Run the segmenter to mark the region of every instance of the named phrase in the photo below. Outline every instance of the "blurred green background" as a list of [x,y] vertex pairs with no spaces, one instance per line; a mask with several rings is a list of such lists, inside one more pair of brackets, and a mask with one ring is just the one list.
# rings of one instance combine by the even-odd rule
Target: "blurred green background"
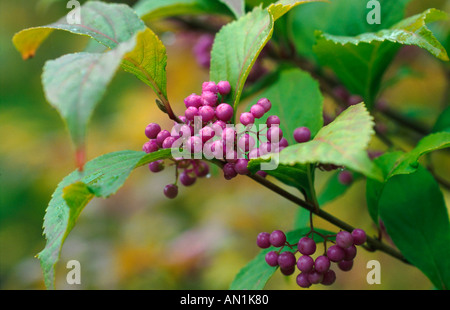
[[[199,180],[190,188],[183,188],[175,200],[167,200],[162,193],[163,186],[173,181],[175,171],[168,169],[156,175],[143,168],[134,172],[121,190],[108,200],[94,199],[82,213],[77,224],[64,245],[57,272],[56,287],[60,289],[227,289],[237,272],[259,252],[254,242],[260,231],[290,230],[297,210],[296,206],[268,191],[248,178],[239,177],[227,182],[219,175]],[[23,61],[11,42],[12,36],[21,29],[51,23],[67,13],[64,1],[3,0],[0,4],[0,109],[1,140],[0,145],[0,289],[44,289],[43,280],[38,260],[34,257],[45,245],[42,229],[44,212],[52,194],[60,180],[74,169],[73,149],[63,123],[55,110],[46,103],[40,79],[44,62],[67,53],[82,51],[88,39],[62,32],[54,32],[38,51],[34,60]],[[139,151],[145,141],[144,128],[149,122],[157,122],[168,129],[172,123],[155,107],[153,91],[128,73],[119,72],[96,110],[89,129],[87,152],[89,160],[104,153],[127,149]],[[448,87],[443,64],[426,53],[414,48],[407,55],[397,58],[386,77],[395,76],[406,64],[413,72],[385,91],[384,97],[397,108],[431,127],[443,107],[442,99]],[[431,289],[431,283],[421,272],[382,253],[370,253],[360,249],[352,271],[345,273],[337,271],[337,283],[331,287],[315,286],[310,289]],[[200,91],[202,82],[208,80],[208,71],[197,65],[192,50],[197,34],[166,31],[159,34],[168,48],[168,93],[174,109],[181,114],[184,96]],[[364,228],[371,236],[377,233],[368,215],[365,200],[365,181],[357,181],[344,196],[326,206],[326,210],[354,226]],[[66,262],[73,259],[81,261],[82,285],[66,284]],[[267,285],[268,289],[298,289],[294,277],[284,277],[278,271]],[[368,285],[366,262],[375,258],[381,262],[381,285]],[[408,9],[408,16],[430,7],[449,10],[448,1],[425,1],[415,0]],[[440,175],[450,177],[450,162],[448,154],[439,153],[434,156]],[[394,138],[403,136],[402,129],[388,124],[387,128]],[[319,190],[331,174],[319,173],[317,183]],[[334,227],[317,218],[315,226],[337,231]],[[370,147],[381,150],[381,143],[374,141]],[[443,190],[449,206],[450,192]],[[154,29],[165,29],[163,24],[157,24]],[[413,145],[405,143],[405,149]]]

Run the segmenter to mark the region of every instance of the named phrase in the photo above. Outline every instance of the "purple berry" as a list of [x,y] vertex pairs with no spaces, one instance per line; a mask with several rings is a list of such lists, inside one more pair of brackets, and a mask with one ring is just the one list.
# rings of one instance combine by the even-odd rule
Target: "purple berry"
[[[237,160],[234,167],[236,172],[241,175],[247,175],[249,172],[248,167],[247,169],[248,164],[248,160],[246,159],[237,159]],[[227,155],[227,159],[229,162],[229,159]]]
[[327,249],[327,256],[330,260],[334,262],[338,262],[342,261],[345,257],[345,250],[337,245],[333,245]]
[[155,173],[162,171],[164,169],[163,160],[159,160],[154,162],[149,163],[149,170]]
[[223,96],[229,94],[231,90],[231,86],[229,82],[227,81],[221,81],[217,84],[218,90],[218,92]]
[[296,265],[285,268],[280,267],[280,270],[283,275],[287,276],[292,275],[295,271],[295,266]]
[[234,164],[230,163],[226,163],[223,168],[224,176],[225,179],[229,180],[237,176],[237,173],[234,167]]
[[216,93],[209,91],[204,91],[201,96],[202,98],[202,102],[203,106],[208,106],[212,107],[216,105],[218,98]]
[[202,118],[202,122],[206,123],[214,119],[215,113],[214,109],[210,106],[206,105],[199,108],[199,116],[203,117]]
[[223,130],[222,135],[222,139],[226,144],[230,144],[234,143],[236,137],[236,133],[234,129],[230,127],[227,127]]
[[168,198],[172,199],[176,197],[178,193],[178,187],[174,184],[168,184],[170,185],[166,185],[164,189],[164,195]]
[[365,243],[367,238],[365,231],[361,229],[354,229],[351,234],[352,234],[354,244],[357,245],[361,245]]
[[265,259],[268,265],[273,267],[278,266],[278,258],[279,254],[274,251],[270,251],[265,255]]
[[316,270],[320,273],[324,273],[329,270],[331,264],[330,260],[327,256],[323,256],[323,255],[317,257],[314,264]]
[[[214,128],[216,128],[216,125],[218,129],[220,127],[222,130],[226,128],[226,123],[223,121],[219,119],[220,120],[218,120],[213,123],[213,128]],[[216,107],[216,111],[217,113],[217,109]],[[217,133],[217,130],[215,129],[216,131]]]
[[288,141],[284,138],[282,138],[279,142],[279,147],[285,147],[289,146],[289,145]]
[[277,126],[273,126],[268,129],[266,134],[267,138],[270,142],[279,142],[283,136],[283,133],[281,129]]
[[298,245],[298,249],[301,254],[306,255],[311,255],[315,253],[316,249],[316,244],[313,239],[312,239],[308,237],[303,237],[299,240]]
[[286,241],[286,236],[283,231],[278,230],[276,230],[272,232],[270,236],[270,240],[271,244],[275,247],[280,247],[284,245]]
[[294,140],[298,143],[303,143],[309,141],[311,138],[311,133],[308,127],[300,127],[295,129],[293,134],[294,138]]
[[314,262],[313,258],[308,255],[303,255],[298,259],[297,264],[297,266],[300,271],[304,272],[308,272],[314,269]]
[[245,152],[247,152],[254,148],[255,144],[256,143],[254,138],[248,134],[244,134],[244,135],[240,137],[237,144],[239,148],[240,149]]
[[255,119],[253,115],[249,112],[245,112],[241,114],[240,118],[240,122],[245,126],[252,124],[253,124]]
[[308,279],[311,284],[319,284],[323,279],[324,275],[316,270],[314,270],[308,273]]
[[184,99],[184,101],[186,108],[193,107],[199,108],[202,104],[202,97],[194,93]]
[[324,272],[324,276],[322,281],[321,284],[326,285],[331,285],[335,282],[336,278],[336,273],[332,270],[328,270],[325,274]]
[[271,152],[272,150],[272,144],[269,142],[264,142],[260,144],[259,149],[259,154],[261,155],[265,155]]
[[146,126],[145,130],[145,134],[149,139],[153,139],[156,138],[157,134],[161,131],[161,126],[155,123],[150,123],[150,124]]
[[270,110],[272,105],[271,104],[270,100],[266,98],[262,98],[258,100],[257,104],[261,105],[264,109],[264,110],[266,113]]
[[211,139],[215,136],[215,133],[212,127],[210,126],[206,126],[201,129],[200,129],[199,133],[203,143]]
[[188,107],[185,111],[185,116],[187,120],[192,121],[195,119],[193,118],[199,115],[199,112],[197,108],[192,106],[190,107]]
[[158,142],[157,144],[156,139],[151,139],[150,141],[146,142],[143,146],[143,151],[147,153],[150,153],[155,152],[159,149]]
[[181,183],[185,186],[189,186],[193,185],[196,181],[196,178],[191,176],[185,171],[184,171],[180,174],[179,178]]
[[343,185],[348,185],[352,183],[353,179],[353,175],[350,171],[346,170],[339,172],[338,177],[338,181]]
[[336,244],[340,247],[344,249],[345,249],[353,245],[353,239],[352,234],[346,231],[340,231],[336,236]]
[[280,125],[281,122],[278,116],[274,115],[267,117],[266,124],[268,128],[269,126],[269,128],[273,125]]
[[171,148],[173,144],[177,139],[176,137],[171,136],[169,137],[168,137],[164,140],[162,144],[162,148],[167,149],[167,148]]
[[353,265],[353,260],[348,261],[342,260],[344,261],[340,261],[338,264],[339,269],[341,269],[343,271],[350,271],[352,269]]
[[251,107],[250,112],[254,117],[255,118],[259,119],[260,118],[265,114],[265,110],[263,106],[258,104],[256,104]]
[[160,131],[156,137],[156,141],[158,145],[158,146],[162,147],[162,145],[165,139],[171,136],[170,132],[166,130],[162,130],[161,133]]
[[199,162],[199,163],[195,170],[197,177],[204,177],[208,175],[210,170],[209,167],[209,166],[206,162],[200,161]]
[[207,91],[212,92],[217,94],[218,92],[218,86],[212,81],[208,81],[210,82],[204,82],[202,85],[202,92],[206,92]]
[[257,239],[257,246],[263,249],[268,248],[271,246],[270,239],[270,233],[264,232],[262,232],[258,234]]
[[192,153],[198,153],[202,152],[203,147],[203,143],[202,139],[198,136],[192,136],[186,141],[185,146],[187,150],[188,151]]
[[309,273],[303,273],[303,272],[299,274],[296,279],[296,282],[300,287],[305,288],[309,288],[311,286],[311,282],[309,281],[308,276]]
[[260,157],[260,152],[258,148],[255,148],[253,149],[249,152],[248,157],[250,159],[255,159],[259,157]]
[[226,103],[222,103],[218,105],[215,112],[218,119],[223,121],[226,122],[230,121],[233,116],[233,107],[230,105]]
[[345,255],[344,260],[347,261],[353,260],[355,258],[357,253],[357,249],[355,245],[351,245],[351,246],[343,250],[345,251]]
[[280,267],[281,268],[287,269],[288,268],[294,267],[296,263],[296,259],[294,254],[290,252],[286,251],[279,254],[278,259],[278,264]]

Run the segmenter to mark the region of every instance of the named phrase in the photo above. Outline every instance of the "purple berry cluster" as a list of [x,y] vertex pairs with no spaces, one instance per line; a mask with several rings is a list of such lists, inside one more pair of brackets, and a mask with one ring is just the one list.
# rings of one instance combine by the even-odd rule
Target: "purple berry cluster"
[[[299,239],[295,250],[295,245],[287,243],[285,234],[280,230],[276,230],[271,233],[263,232],[257,235],[257,246],[263,249],[266,249],[272,246],[280,249],[267,252],[265,257],[266,263],[270,266],[275,267],[279,266],[283,275],[290,275],[294,274],[297,268],[300,272],[296,278],[296,283],[303,288],[309,288],[312,284],[332,285],[336,279],[336,274],[334,270],[330,269],[333,263],[337,264],[338,268],[343,271],[348,271],[352,269],[354,259],[357,253],[357,246],[366,243],[366,234],[364,230],[360,229],[354,229],[351,233],[346,231],[341,231],[336,234],[335,244],[326,249],[324,254],[314,257],[311,256],[316,253],[317,246],[315,241],[307,235]],[[281,252],[285,245],[295,252],[287,251]],[[300,253],[298,260],[295,255],[297,252]]]

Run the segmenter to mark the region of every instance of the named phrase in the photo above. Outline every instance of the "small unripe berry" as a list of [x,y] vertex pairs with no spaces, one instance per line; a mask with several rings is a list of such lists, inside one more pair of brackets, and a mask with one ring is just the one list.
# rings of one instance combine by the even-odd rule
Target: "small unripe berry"
[[212,107],[216,105],[218,98],[216,93],[209,91],[204,91],[201,96],[203,106],[208,106]]

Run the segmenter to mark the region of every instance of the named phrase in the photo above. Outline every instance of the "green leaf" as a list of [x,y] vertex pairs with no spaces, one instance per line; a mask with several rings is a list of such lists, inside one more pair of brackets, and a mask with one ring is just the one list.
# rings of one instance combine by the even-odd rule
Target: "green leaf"
[[132,9],[126,5],[120,4],[108,4],[96,1],[89,1],[80,7],[81,24],[69,24],[66,17],[61,18],[59,21],[45,26],[29,28],[21,31],[14,35],[13,42],[17,49],[25,60],[34,56],[37,49],[48,36],[55,30],[62,30],[81,35],[89,36],[107,47],[113,49],[120,43],[130,40],[136,32],[145,28],[144,24]]
[[448,106],[440,115],[437,120],[432,130],[433,133],[438,132],[444,131],[446,132],[450,132],[450,106]]
[[[290,144],[294,144],[293,133],[296,128],[305,126],[309,128],[313,137],[323,126],[323,99],[318,82],[307,73],[296,68],[288,68],[280,71],[277,78],[273,81],[271,85],[258,95],[256,99],[250,103],[248,109],[260,98],[268,98],[272,103],[272,107],[270,111],[270,115],[278,115],[281,121],[280,127],[283,132],[284,136]],[[265,124],[267,119],[268,116],[255,121],[255,125]]]
[[46,211],[44,222],[44,232],[47,242],[45,247],[38,255],[44,275],[45,283],[48,288],[54,288],[54,272],[57,261],[58,262],[63,244],[68,235],[74,226],[79,215],[86,205],[94,196],[106,198],[115,193],[123,184],[133,169],[156,160],[168,158],[171,156],[171,149],[166,149],[153,153],[147,154],[143,152],[131,151],[124,151],[107,154],[96,158],[86,163],[83,171],[75,171],[68,175],[61,181],[53,194]]
[[335,0],[325,3],[316,3],[306,6],[299,7],[291,12],[291,30],[293,41],[299,54],[315,59],[315,55],[312,48],[316,40],[314,32],[318,30],[334,35],[345,36],[354,36],[368,32],[375,32],[385,28],[389,28],[404,18],[405,7],[411,0],[377,0],[380,4],[381,24],[369,24],[366,20],[366,16],[370,11],[367,7],[368,1],[354,0]]
[[450,260],[446,259],[450,254],[450,228],[449,217],[443,196],[436,181],[426,169],[419,167],[415,173],[404,175],[395,175],[385,184],[380,200],[380,216],[390,237],[406,259],[421,270],[432,282],[437,289],[450,289]]
[[317,32],[317,44],[313,47],[321,65],[330,67],[350,92],[363,96],[369,109],[373,106],[379,90],[382,77],[401,45],[415,45],[427,50],[436,57],[445,61],[449,60],[447,53],[443,47],[429,30],[425,24],[447,18],[447,13],[434,9],[430,9],[424,12],[401,21],[388,29],[373,33],[366,33],[353,37],[331,35],[321,32]]
[[129,42],[123,43],[114,49],[102,54],[82,53],[71,54],[65,55],[55,60],[47,61],[44,67],[42,78],[43,85],[46,97],[49,103],[56,108],[66,123],[72,138],[75,144],[78,148],[83,147],[86,134],[86,128],[89,120],[95,107],[102,97],[106,90],[106,88],[114,76],[122,61],[123,56],[134,48],[135,40],[133,37]]
[[[262,290],[268,281],[278,268],[276,267],[270,267],[265,261],[265,255],[270,251],[275,249],[271,246],[270,248],[262,250],[259,254],[244,267],[239,272],[231,284],[230,290]],[[297,244],[299,239],[305,235],[311,230],[308,226],[303,228],[289,232],[286,235],[288,244]],[[333,234],[333,233],[325,230],[314,228],[317,231],[325,235]],[[317,242],[323,242],[322,238],[316,234],[312,238]],[[286,251],[295,252],[296,247],[292,250],[285,246]]]
[[228,8],[232,11],[236,18],[239,18],[245,14],[245,5],[244,0],[218,0],[228,6]]
[[373,127],[373,119],[366,109],[363,103],[349,107],[343,112],[331,123],[321,129],[313,139],[307,142],[289,146],[279,153],[279,163],[288,165],[312,163],[335,164],[333,165],[342,166],[370,177],[380,180],[382,179],[381,173],[369,158],[366,151],[369,142],[374,132]]
[[375,223],[378,223],[378,216],[379,212],[380,198],[386,185],[389,181],[389,179],[397,175],[409,174],[413,173],[418,169],[419,165],[418,161],[422,156],[434,151],[450,147],[450,133],[444,132],[438,132],[440,133],[431,134],[421,139],[414,149],[407,153],[397,152],[384,154],[375,160],[376,165],[383,171],[384,177],[383,181],[367,180],[366,191],[366,198],[369,211],[370,214]]
[[134,7],[134,8],[139,17],[145,20],[161,19],[163,18],[181,15],[215,14],[219,14],[230,15],[230,10],[223,4],[216,0],[166,0],[162,1],[148,0],[139,0]]
[[[288,165],[278,164],[276,169],[270,170],[264,170],[267,174],[274,177],[286,185],[294,187],[301,191],[305,196],[309,193],[311,189],[308,181],[308,177],[307,172],[308,166],[302,164]],[[261,164],[269,162],[270,160],[263,157],[249,160],[248,168],[251,173],[255,173],[261,169]]]
[[[351,186],[351,184],[347,185],[340,183],[338,177],[340,172],[338,171],[333,174],[327,181],[327,182],[317,198],[318,202],[321,207],[326,204],[341,196],[345,194],[345,193]],[[353,173],[353,179],[352,184],[363,177],[360,173]]]
[[123,61],[122,66],[124,70],[133,74],[139,79],[152,88],[163,103],[167,104],[167,86],[166,71],[167,59],[166,48],[154,32],[147,28],[139,33],[138,33],[134,50],[126,54]]
[[263,48],[272,37],[275,20],[280,17],[295,5],[313,1],[313,0],[305,1],[280,1],[271,5],[266,10],[259,7],[254,8],[253,10],[237,20],[226,25],[216,34],[211,54],[210,80],[217,82],[224,80],[229,81],[232,87],[231,94],[231,102],[235,109],[239,102],[245,82],[252,67]]

